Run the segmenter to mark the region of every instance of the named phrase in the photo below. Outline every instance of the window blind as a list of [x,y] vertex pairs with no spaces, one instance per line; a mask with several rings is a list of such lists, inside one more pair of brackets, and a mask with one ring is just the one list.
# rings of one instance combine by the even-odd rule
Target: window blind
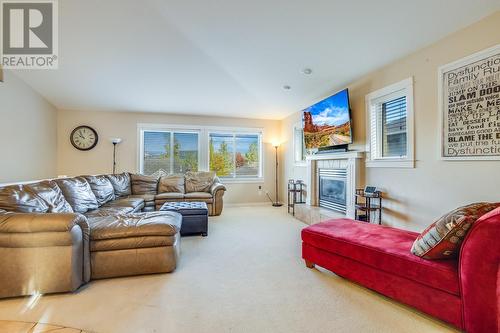
[[156,131],[152,130],[143,132],[143,155],[142,172],[148,175],[154,174],[160,172],[168,174],[173,173],[183,173],[187,171],[198,171],[199,155],[198,148],[199,138],[199,134],[195,132]]
[[171,132],[158,132],[148,131],[144,133],[144,145],[143,168],[143,174],[149,175],[161,170],[167,173],[171,173],[171,165],[169,156],[171,148]]
[[382,120],[382,157],[404,157],[407,153],[407,127],[406,129],[407,118],[406,95],[398,98],[382,103],[382,110],[381,114]]

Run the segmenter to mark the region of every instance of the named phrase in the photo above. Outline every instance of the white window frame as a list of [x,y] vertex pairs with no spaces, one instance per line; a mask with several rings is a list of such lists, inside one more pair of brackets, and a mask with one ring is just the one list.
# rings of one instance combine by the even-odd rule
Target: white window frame
[[143,170],[144,140],[144,132],[149,131],[185,133],[198,133],[198,171],[209,171],[209,137],[210,133],[243,134],[254,134],[259,136],[259,153],[260,161],[259,170],[260,174],[259,177],[249,178],[237,178],[221,177],[225,183],[264,183],[264,172],[265,159],[263,145],[264,132],[263,128],[231,127],[209,126],[200,126],[184,125],[137,123],[137,169],[140,174]]
[[[139,173],[143,173],[144,169],[144,132],[167,132],[171,133],[170,148],[172,152],[174,143],[172,139],[173,137],[173,133],[185,133],[198,134],[198,169],[201,170],[202,160],[201,142],[202,140],[202,132],[200,128],[193,128],[192,126],[178,125],[145,124],[138,124],[138,157],[137,168]],[[174,162],[173,158],[171,158],[169,167],[171,172],[172,172],[174,166]]]
[[[208,150],[208,146],[211,134],[233,135],[233,140],[238,134],[257,135],[259,139],[259,175],[256,177],[236,177],[236,173],[234,177],[218,177],[226,183],[252,183],[257,182],[259,183],[264,181],[264,171],[263,136],[263,131],[260,129],[246,128],[242,128],[230,129],[225,127],[221,127],[215,128],[207,128],[207,153],[209,154]],[[210,165],[209,156],[207,156],[207,170],[209,170]],[[235,155],[237,150],[233,146],[233,155]]]
[[[373,92],[365,96],[366,112],[367,117],[366,122],[367,135],[366,138],[366,153],[367,151],[366,164],[367,167],[415,168],[414,147],[414,108],[413,85],[413,77],[411,77]],[[402,96],[406,96],[406,110],[407,114],[406,121],[407,143],[407,152],[406,156],[396,157],[383,157],[381,153],[383,144],[381,123],[378,121],[377,106],[381,104]],[[376,133],[372,133],[372,128],[375,128]]]

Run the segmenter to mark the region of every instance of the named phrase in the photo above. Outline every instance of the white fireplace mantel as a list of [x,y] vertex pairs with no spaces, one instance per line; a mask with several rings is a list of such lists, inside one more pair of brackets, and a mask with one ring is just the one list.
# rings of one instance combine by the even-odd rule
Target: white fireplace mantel
[[328,160],[349,159],[360,159],[364,157],[364,152],[358,151],[347,151],[349,152],[331,153],[322,153],[313,155],[309,155],[305,157],[307,162],[311,161],[320,160]]
[[317,166],[319,161],[340,161],[347,172],[346,197],[346,216],[353,219],[355,214],[354,200],[355,190],[360,186],[360,170],[361,162],[364,157],[364,152],[358,151],[347,151],[349,152],[329,153],[324,153],[306,156],[307,176],[306,182],[309,188],[308,194],[306,198],[306,204],[313,206],[318,206],[318,170]]

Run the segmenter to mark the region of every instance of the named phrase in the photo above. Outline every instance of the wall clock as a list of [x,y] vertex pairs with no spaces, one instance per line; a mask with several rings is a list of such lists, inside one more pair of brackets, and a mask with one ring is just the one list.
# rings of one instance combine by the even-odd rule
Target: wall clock
[[93,149],[97,145],[98,141],[98,135],[96,131],[92,128],[88,126],[77,126],[72,132],[70,136],[70,140],[72,145],[78,150],[87,151]]

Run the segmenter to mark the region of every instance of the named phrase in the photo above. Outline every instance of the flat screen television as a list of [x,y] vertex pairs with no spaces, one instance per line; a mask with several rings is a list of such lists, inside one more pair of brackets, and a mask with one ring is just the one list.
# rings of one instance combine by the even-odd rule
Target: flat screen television
[[303,123],[305,148],[309,150],[329,150],[341,146],[345,147],[352,142],[351,115],[350,110],[348,89],[345,89],[303,110]]

